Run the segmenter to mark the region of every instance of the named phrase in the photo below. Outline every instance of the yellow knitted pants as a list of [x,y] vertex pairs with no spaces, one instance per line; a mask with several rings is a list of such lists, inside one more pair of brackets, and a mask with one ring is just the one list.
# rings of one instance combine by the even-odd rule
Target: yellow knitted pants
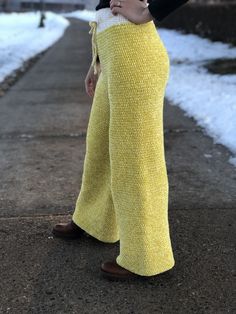
[[171,269],[175,264],[171,244],[168,220],[168,181],[165,161],[163,131],[163,104],[165,89],[169,73],[169,59],[165,48],[152,21],[144,24],[128,23],[113,25],[95,34],[97,47],[101,68],[94,95],[87,131],[85,157],[81,188],[72,220],[89,234],[101,241],[109,243],[113,243],[120,240],[120,253],[116,260],[119,265],[137,274],[144,276],[151,276]]

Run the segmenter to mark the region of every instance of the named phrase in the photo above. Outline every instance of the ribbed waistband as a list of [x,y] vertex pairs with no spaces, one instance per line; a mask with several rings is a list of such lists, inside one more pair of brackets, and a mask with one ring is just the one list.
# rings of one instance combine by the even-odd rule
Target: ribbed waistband
[[122,15],[121,14],[113,15],[111,9],[109,8],[101,8],[103,9],[96,10],[95,13],[95,17],[89,22],[90,28],[91,26],[89,33],[92,34],[92,65],[94,68],[94,74],[98,73],[97,64],[96,60],[98,55],[96,39],[96,34],[97,34],[114,25],[116,25],[128,23],[132,23],[126,18]]
[[95,21],[97,24],[97,30],[96,28],[97,33],[98,33],[106,29],[111,26],[121,24],[127,23],[131,23],[129,20],[122,15],[121,14],[113,15],[111,9],[109,8],[104,8],[97,10],[95,13]]

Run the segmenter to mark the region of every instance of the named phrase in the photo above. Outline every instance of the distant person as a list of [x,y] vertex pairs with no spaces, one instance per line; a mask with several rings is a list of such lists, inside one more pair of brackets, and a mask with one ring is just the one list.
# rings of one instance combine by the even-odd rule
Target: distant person
[[85,80],[86,91],[93,100],[87,131],[85,157],[81,188],[70,223],[59,223],[53,229],[53,235],[64,238],[79,238],[84,231],[93,237],[105,243],[114,243],[120,240],[120,254],[111,261],[104,261],[101,266],[101,273],[108,278],[132,278],[146,276],[154,276],[170,270],[175,264],[170,237],[168,217],[168,196],[169,190],[164,148],[163,109],[165,90],[169,75],[169,58],[165,47],[158,33],[153,20],[161,21],[170,13],[188,1],[184,0],[154,0],[148,4],[146,1],[123,0],[101,0],[96,7],[95,21],[90,22],[92,38],[93,59]]

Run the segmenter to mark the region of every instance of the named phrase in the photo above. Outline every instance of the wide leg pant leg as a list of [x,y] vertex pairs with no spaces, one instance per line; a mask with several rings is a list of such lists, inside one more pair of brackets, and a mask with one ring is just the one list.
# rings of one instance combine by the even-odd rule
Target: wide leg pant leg
[[168,182],[164,150],[163,125],[163,112],[164,94],[169,71],[169,59],[161,40],[157,33],[153,23],[137,25],[133,23],[113,26],[98,34],[98,46],[101,60],[108,78],[108,91],[110,106],[110,125],[109,136],[112,197],[117,215],[120,238],[120,253],[116,260],[119,265],[139,275],[150,276],[169,270],[174,266],[174,259],[170,239],[168,217]]
[[107,80],[101,71],[97,82],[88,124],[86,140],[86,151],[83,171],[81,189],[76,204],[75,210],[72,217],[72,220],[89,234],[104,242],[115,242],[119,240],[118,228],[116,219],[116,215],[111,194],[110,177],[109,146],[109,119],[110,111],[107,90]]

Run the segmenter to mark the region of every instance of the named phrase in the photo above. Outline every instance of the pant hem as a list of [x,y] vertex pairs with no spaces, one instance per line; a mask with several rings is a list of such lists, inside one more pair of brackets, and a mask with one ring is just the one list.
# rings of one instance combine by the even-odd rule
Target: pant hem
[[72,215],[72,221],[78,226],[82,229],[88,234],[98,240],[105,243],[115,243],[120,240],[118,239],[120,238],[110,238],[104,237],[99,234],[101,234],[98,230],[94,230],[91,226],[88,226],[85,222],[76,220]]
[[168,271],[174,268],[175,264],[175,262],[172,263],[171,266],[167,266],[166,268],[159,269],[155,271],[150,272],[148,271],[144,272],[140,271],[136,271],[134,267],[130,267],[127,265],[123,264],[120,260],[120,256],[117,256],[116,261],[117,264],[122,267],[138,275],[145,277],[150,277],[155,276]]

